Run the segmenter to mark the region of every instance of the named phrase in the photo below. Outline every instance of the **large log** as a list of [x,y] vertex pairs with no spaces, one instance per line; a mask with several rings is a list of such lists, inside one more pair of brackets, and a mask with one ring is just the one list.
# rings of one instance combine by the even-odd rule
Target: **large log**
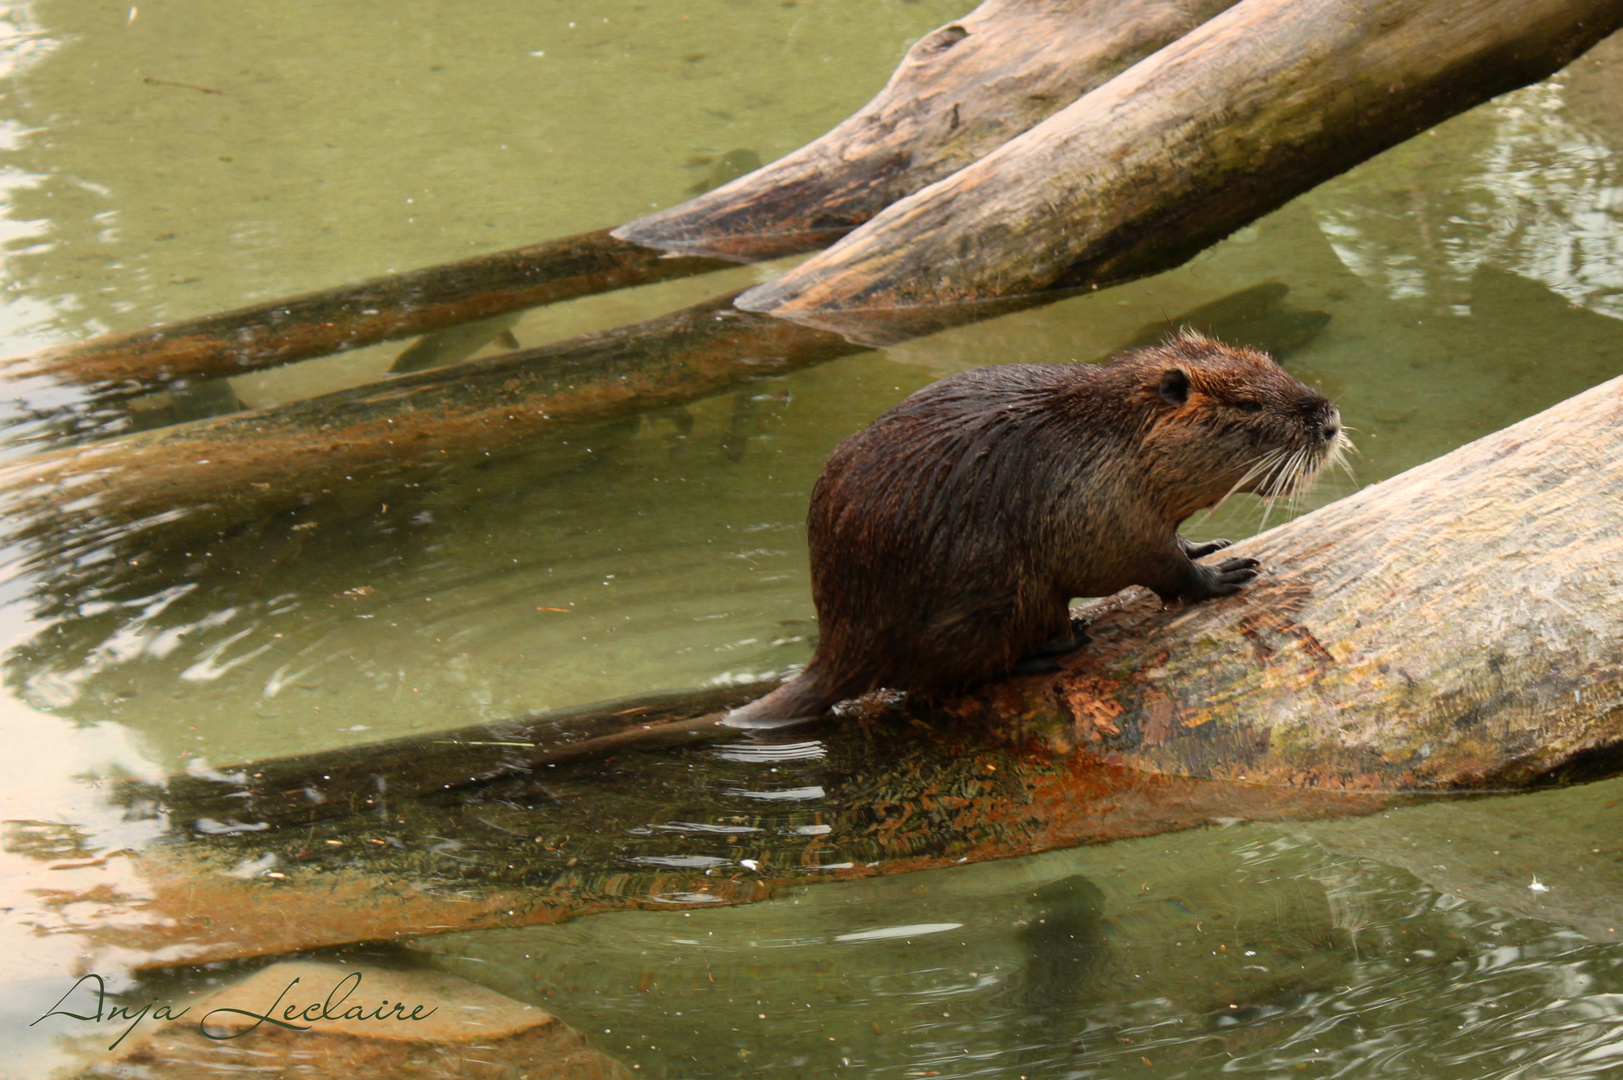
[[226,377],[399,338],[425,334],[462,323],[614,289],[657,282],[722,268],[732,264],[710,259],[669,257],[655,250],[616,240],[602,230],[451,263],[377,278],[354,285],[276,300],[209,316],[93,338],[7,361],[1,370],[11,378],[43,377],[83,386],[107,398],[164,390],[175,383]]
[[[473,728],[380,748],[358,747],[180,778],[147,797],[164,801],[178,840],[129,857],[142,889],[102,908],[104,920],[76,928],[94,945],[138,950],[138,964],[197,961],[455,929],[551,922],[592,911],[748,902],[788,885],[939,867],[1200,826],[1215,819],[1275,820],[1365,813],[1442,793],[1500,791],[1617,771],[1623,739],[1623,485],[1623,377],[1441,458],[1236,546],[1236,553],[1262,558],[1268,574],[1236,597],[1175,610],[1131,592],[1086,608],[1092,642],[1054,676],[1009,679],[928,712],[873,702],[830,724],[782,734],[776,746],[716,727],[714,708],[736,699],[729,690]],[[84,899],[64,878],[58,908]]]
[[327,497],[346,499],[380,480],[411,481],[456,466],[523,451],[560,432],[566,437],[584,422],[606,421],[715,394],[743,379],[776,374],[862,350],[837,335],[735,310],[728,295],[660,318],[549,345],[408,375],[283,406],[210,419],[23,459],[0,473],[13,536],[45,539],[47,548],[76,543],[99,544],[109,535],[127,535],[132,521],[160,524],[172,534],[216,529]]
[[1061,288],[1098,287],[1170,268],[1284,202],[1402,140],[1493,96],[1547,76],[1623,24],[1623,0],[1462,0],[1443,9],[1425,0],[1244,0],[977,162],[892,206],[832,248],[740,298],[738,306],[860,333],[865,310],[964,304]]
[[14,377],[44,376],[89,388],[102,397],[149,393],[180,382],[226,377],[375,343],[433,332],[510,312],[590,294],[710,271],[730,264],[711,257],[661,257],[663,250],[712,251],[728,260],[754,261],[822,247],[899,198],[947,175],[1028,128],[1230,5],[1233,0],[990,0],[965,18],[936,30],[915,44],[884,90],[864,109],[812,144],[750,175],[679,206],[615,229],[594,232],[137,331],[109,334],[17,359],[6,373]]
[[884,89],[864,108],[819,139],[773,163],[687,203],[651,214],[614,230],[613,235],[630,242],[690,254],[753,261],[817,249],[835,241],[891,203],[956,172],[1232,5],[1236,0],[988,0],[965,17],[935,30],[915,43]]

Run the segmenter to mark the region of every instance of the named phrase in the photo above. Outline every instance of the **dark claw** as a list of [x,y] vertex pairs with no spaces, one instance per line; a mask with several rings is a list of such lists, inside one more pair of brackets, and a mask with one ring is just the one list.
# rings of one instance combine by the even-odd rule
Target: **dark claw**
[[1009,669],[1012,674],[1028,675],[1041,674],[1053,674],[1063,670],[1061,665],[1050,659],[1034,656],[1028,656],[1023,658]]
[[1232,595],[1257,577],[1259,562],[1253,558],[1228,559],[1217,565],[1212,576],[1211,587],[1214,595]]
[[1178,541],[1185,555],[1192,560],[1199,559],[1230,546],[1232,542],[1226,539],[1219,539],[1202,542],[1195,542],[1189,541],[1180,536]]

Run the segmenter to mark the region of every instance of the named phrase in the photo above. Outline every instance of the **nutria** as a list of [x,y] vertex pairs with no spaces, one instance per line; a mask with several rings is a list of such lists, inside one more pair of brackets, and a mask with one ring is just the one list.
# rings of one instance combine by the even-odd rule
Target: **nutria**
[[1190,543],[1176,532],[1182,520],[1238,491],[1278,497],[1301,490],[1345,445],[1337,408],[1262,354],[1185,331],[1166,344],[1127,353],[1109,365],[1006,365],[959,373],[917,391],[835,449],[814,488],[808,519],[813,594],[821,637],[805,670],[765,697],[728,714],[727,723],[752,728],[820,714],[836,702],[884,687],[933,697],[958,692],[1010,669],[1035,649],[1064,650],[1077,645],[1067,612],[1071,598],[1108,595],[1130,585],[1146,586],[1168,603],[1231,595],[1256,575],[1256,559],[1228,559],[1212,567],[1192,561],[1227,546],[1227,542]]

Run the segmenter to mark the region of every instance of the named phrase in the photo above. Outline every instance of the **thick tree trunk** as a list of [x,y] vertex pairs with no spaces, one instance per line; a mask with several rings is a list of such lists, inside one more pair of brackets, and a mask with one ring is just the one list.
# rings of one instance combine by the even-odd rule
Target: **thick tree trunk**
[[728,296],[652,320],[537,348],[417,373],[276,408],[235,414],[24,459],[0,474],[14,536],[71,539],[79,528],[120,535],[132,521],[147,521],[176,533],[221,527],[330,496],[344,497],[379,479],[418,479],[427,472],[516,452],[585,421],[608,420],[708,396],[749,377],[776,374],[862,350],[836,335],[734,310]]
[[[780,886],[931,868],[1196,827],[1217,819],[1279,820],[1367,813],[1438,793],[1502,790],[1617,770],[1623,730],[1623,379],[1615,379],[1549,411],[1234,547],[1265,562],[1266,576],[1234,598],[1167,611],[1143,594],[1125,594],[1089,608],[1091,641],[1060,674],[994,683],[931,714],[906,715],[877,704],[827,725],[786,732],[777,750],[715,725],[716,709],[739,700],[735,691],[711,691],[471,728],[419,740],[244,765],[209,779],[177,777],[160,797],[188,843],[151,847],[133,860],[146,890],[139,899],[103,904],[106,922],[78,928],[96,945],[146,951],[149,964],[215,959],[446,930],[559,921],[586,912],[761,900]],[[706,826],[719,813],[740,828],[729,833]],[[273,867],[275,877],[243,875],[246,865]]]
[[813,250],[834,242],[893,202],[961,169],[1232,5],[1233,0],[989,0],[963,18],[935,30],[915,43],[883,91],[861,110],[821,138],[782,159],[682,205],[652,214],[613,231],[619,239],[694,255],[712,255],[750,261]]
[[892,206],[834,247],[740,298],[739,307],[860,332],[865,310],[966,304],[1067,287],[1098,287],[1168,269],[1300,193],[1472,105],[1550,74],[1623,24],[1623,0],[1464,0],[1441,7],[1427,0],[1244,0],[975,163]]
[[150,393],[179,382],[228,377],[398,338],[410,337],[475,320],[609,290],[646,284],[718,269],[731,264],[715,260],[664,256],[661,252],[614,239],[605,230],[375,279],[355,285],[270,302],[201,318],[97,337],[6,362],[1,371],[13,378],[41,376],[84,386],[106,397]]

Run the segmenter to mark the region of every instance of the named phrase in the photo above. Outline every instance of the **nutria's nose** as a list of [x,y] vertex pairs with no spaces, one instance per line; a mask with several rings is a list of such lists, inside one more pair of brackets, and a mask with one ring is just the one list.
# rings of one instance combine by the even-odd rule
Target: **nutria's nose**
[[1341,430],[1339,411],[1332,409],[1331,413],[1324,423],[1322,429],[1323,438],[1327,442],[1335,442]]

